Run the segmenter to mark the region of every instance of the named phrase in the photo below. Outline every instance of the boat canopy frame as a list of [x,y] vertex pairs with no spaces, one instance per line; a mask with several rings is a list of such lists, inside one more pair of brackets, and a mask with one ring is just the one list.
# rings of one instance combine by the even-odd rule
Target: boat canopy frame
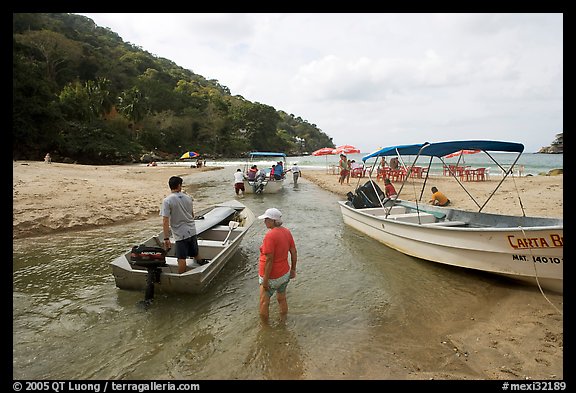
[[[484,203],[480,205],[458,178],[453,170],[448,166],[450,175],[454,178],[476,205],[479,209],[480,213],[505,180],[513,171],[505,169],[489,152],[505,152],[518,153],[510,168],[514,167],[518,161],[524,150],[524,145],[519,143],[512,142],[485,140],[462,140],[460,141],[449,141],[443,142],[400,145],[384,147],[361,158],[365,165],[368,160],[375,157],[376,159],[369,172],[369,179],[378,163],[378,159],[387,156],[396,156],[399,160],[402,166],[407,169],[406,177],[397,193],[399,197],[403,188],[410,176],[413,167],[420,156],[426,156],[430,157],[425,179],[421,189],[419,198],[415,201],[418,208],[418,201],[421,201],[429,175],[432,162],[434,158],[438,158],[447,167],[444,156],[463,150],[478,150],[484,153],[503,171],[504,175]],[[410,166],[406,165],[402,156],[416,156]],[[378,197],[381,206],[384,207],[386,201],[382,200]],[[525,216],[524,208],[520,199],[520,205],[522,210],[522,214]],[[373,182],[372,184],[377,195],[376,191]]]

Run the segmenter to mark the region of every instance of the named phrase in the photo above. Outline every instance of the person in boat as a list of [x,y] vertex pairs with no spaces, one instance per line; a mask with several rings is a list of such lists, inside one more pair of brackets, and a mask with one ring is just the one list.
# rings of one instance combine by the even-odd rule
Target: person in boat
[[175,240],[175,253],[178,263],[178,273],[181,274],[186,271],[186,257],[196,258],[199,251],[195,224],[194,221],[193,198],[182,192],[182,188],[183,178],[176,176],[171,176],[168,183],[171,192],[163,201],[160,210],[160,214],[163,218],[163,222],[164,244],[166,249],[171,249],[170,232]]
[[275,180],[276,166],[275,164],[271,166],[270,176],[270,180]]
[[253,184],[253,193],[258,194],[262,192],[264,188],[266,177],[267,177],[265,169],[261,169],[257,171],[257,172],[255,180]]
[[247,179],[250,181],[254,181],[258,172],[258,170],[257,165],[252,165],[248,171],[247,174]]
[[274,176],[275,180],[280,180],[284,178],[284,171],[283,164],[280,160],[279,162],[277,162],[274,173]]
[[432,196],[428,203],[438,206],[446,206],[450,204],[450,200],[441,192],[435,187],[430,188],[432,192]]
[[234,186],[236,195],[239,195],[241,190],[242,194],[243,196],[245,191],[244,182],[244,174],[243,174],[241,169],[237,169],[237,170],[234,174]]
[[[260,294],[259,313],[263,323],[268,323],[270,299],[276,292],[280,311],[281,319],[285,320],[288,310],[286,291],[287,287],[290,280],[296,278],[297,251],[293,237],[290,230],[282,226],[282,214],[277,208],[270,208],[257,218],[263,219],[268,230],[265,235],[260,249],[259,266],[259,276]],[[288,261],[288,254],[290,254],[290,264]]]
[[396,199],[397,197],[397,193],[394,187],[389,178],[385,178],[384,183],[385,184],[384,191],[386,197],[391,199],[392,198]]

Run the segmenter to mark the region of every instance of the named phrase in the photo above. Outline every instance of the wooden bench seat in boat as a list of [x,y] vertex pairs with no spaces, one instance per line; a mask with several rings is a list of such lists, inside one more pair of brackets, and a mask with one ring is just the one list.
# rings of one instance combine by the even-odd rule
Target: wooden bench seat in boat
[[389,215],[387,218],[392,220],[410,223],[414,223],[418,224],[419,223],[424,224],[435,223],[435,218],[433,214],[422,212],[418,213],[417,211],[413,213],[408,213]]
[[366,213],[374,216],[383,217],[387,215],[385,214],[401,214],[406,212],[406,208],[404,207],[398,206],[394,206],[392,207],[388,207],[384,208],[380,207],[372,208],[365,208],[360,210],[364,213]]
[[466,224],[465,222],[461,221],[438,221],[440,222],[427,223],[422,225],[431,226],[444,226],[448,227],[455,226],[465,226]]
[[[225,248],[221,241],[213,240],[198,239],[198,244],[200,252],[199,257],[203,259],[211,260]],[[166,256],[166,263],[171,273],[178,273],[178,265],[177,258],[172,256],[170,257]],[[191,258],[187,258],[186,262],[187,270],[197,267],[201,266],[196,260]]]
[[435,216],[436,218],[441,219],[445,218],[447,214],[438,211],[430,210],[420,207],[417,209],[409,204],[405,204],[401,202],[398,203],[399,206],[403,206],[410,209],[410,210],[424,212],[429,213]]

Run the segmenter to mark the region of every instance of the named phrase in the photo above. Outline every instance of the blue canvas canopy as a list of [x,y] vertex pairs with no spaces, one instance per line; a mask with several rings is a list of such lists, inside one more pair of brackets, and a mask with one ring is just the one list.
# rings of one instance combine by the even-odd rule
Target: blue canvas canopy
[[364,162],[371,158],[375,157],[405,155],[414,155],[440,157],[462,150],[477,150],[486,151],[513,152],[522,153],[524,149],[523,145],[519,143],[498,141],[482,140],[465,140],[463,141],[454,141],[431,143],[426,142],[421,144],[401,145],[386,147],[364,156],[361,160]]
[[286,157],[286,155],[285,153],[275,152],[250,152],[250,157],[260,157],[264,156],[271,157]]

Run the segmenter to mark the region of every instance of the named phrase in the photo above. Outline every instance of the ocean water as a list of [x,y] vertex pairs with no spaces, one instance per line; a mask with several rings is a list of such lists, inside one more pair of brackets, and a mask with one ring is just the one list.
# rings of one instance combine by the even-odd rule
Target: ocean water
[[[530,175],[535,176],[544,174],[553,169],[563,169],[563,154],[551,154],[523,153],[517,163],[514,174],[519,175],[518,170],[523,166],[521,176]],[[338,165],[339,155],[315,156],[308,155],[306,156],[293,156],[286,159],[288,169],[295,161],[304,170],[324,170]],[[491,174],[502,174],[502,169],[483,153],[463,155],[460,159],[452,158],[444,160],[448,164],[455,164],[476,167],[484,167],[489,169]],[[234,166],[243,170],[248,160],[236,158],[232,159],[222,158],[217,160],[207,159],[207,166]],[[500,163],[505,170],[509,170],[518,155],[514,153],[491,153],[494,159]],[[443,174],[443,163],[437,159],[433,159],[430,171],[431,174]],[[362,157],[369,153],[361,153],[359,154],[350,154],[348,158],[362,164]],[[177,162],[159,162],[158,165],[175,165],[190,166],[190,162],[181,161]],[[429,158],[420,157],[416,164],[420,166],[428,166]],[[253,162],[260,167],[271,164],[269,161],[262,160]],[[406,165],[413,163],[415,156],[406,156],[405,161]],[[366,166],[372,166],[376,159],[372,158],[366,162]]]

